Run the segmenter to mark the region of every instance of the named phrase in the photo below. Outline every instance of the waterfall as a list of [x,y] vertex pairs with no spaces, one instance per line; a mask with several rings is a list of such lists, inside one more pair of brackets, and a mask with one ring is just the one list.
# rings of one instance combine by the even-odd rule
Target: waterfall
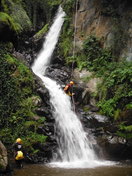
[[58,40],[59,35],[61,30],[62,25],[63,25],[65,13],[63,11],[61,7],[59,7],[56,17],[55,16],[54,22],[50,29],[50,30],[47,35],[45,41],[43,45],[43,47],[39,55],[38,56],[37,60],[35,62],[32,67],[33,72],[37,75],[40,74],[38,75],[43,75],[45,72],[47,66],[49,65],[50,61],[52,55]]
[[80,167],[80,163],[88,163],[93,166],[98,165],[98,162],[91,144],[87,137],[85,132],[84,131],[81,123],[79,119],[76,114],[72,111],[72,108],[69,96],[66,95],[60,86],[54,81],[49,78],[44,76],[45,70],[46,68],[50,63],[51,58],[55,47],[58,40],[62,25],[63,25],[65,14],[61,7],[59,7],[57,14],[51,27],[47,35],[42,49],[40,53],[34,63],[32,67],[33,72],[38,76],[40,77],[43,82],[43,83],[49,91],[50,97],[50,101],[53,106],[53,114],[55,121],[55,128],[56,138],[59,146],[57,156],[56,158],[53,158],[53,161],[61,164],[66,163],[70,166],[73,164],[78,163]]

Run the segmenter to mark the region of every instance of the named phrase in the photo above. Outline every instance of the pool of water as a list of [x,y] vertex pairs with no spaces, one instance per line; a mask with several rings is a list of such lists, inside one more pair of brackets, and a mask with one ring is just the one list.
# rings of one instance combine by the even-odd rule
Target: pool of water
[[126,165],[120,164],[112,166],[105,166],[93,168],[79,168],[81,169],[75,168],[64,168],[54,167],[43,165],[38,165],[34,164],[36,165],[23,165],[25,166],[21,169],[17,169],[14,171],[12,176],[132,176],[132,165]]

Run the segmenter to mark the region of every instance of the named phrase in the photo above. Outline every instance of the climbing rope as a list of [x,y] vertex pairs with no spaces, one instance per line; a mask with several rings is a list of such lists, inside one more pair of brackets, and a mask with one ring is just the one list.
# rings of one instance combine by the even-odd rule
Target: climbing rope
[[[76,0],[75,5],[75,12],[74,25],[74,32],[73,37],[74,35],[73,42],[73,52],[72,56],[74,59],[75,55],[76,41],[76,38],[75,38],[77,30],[77,13],[78,1],[80,0]],[[72,73],[73,71],[74,61],[73,63],[72,61]]]
[[[74,35],[73,42],[73,52],[72,56],[74,59],[75,55],[76,44],[76,40],[75,36],[76,38],[77,26],[77,15],[78,1],[80,0],[76,0],[75,5],[75,12],[74,25],[74,32],[73,37]],[[75,103],[73,95],[72,97],[73,107],[75,113]],[[73,77],[74,63],[74,61],[72,61],[72,72],[71,77]],[[73,87],[72,89],[72,94],[73,92]]]

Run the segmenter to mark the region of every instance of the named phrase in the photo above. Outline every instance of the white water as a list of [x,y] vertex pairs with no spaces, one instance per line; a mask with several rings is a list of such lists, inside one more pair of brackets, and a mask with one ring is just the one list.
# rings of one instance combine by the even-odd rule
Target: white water
[[[58,154],[57,157],[53,158],[53,162],[51,164],[52,166],[67,167],[93,167],[101,165],[104,165],[104,162],[101,162],[97,159],[91,144],[89,140],[87,138],[86,134],[83,129],[82,125],[77,116],[72,110],[70,99],[56,82],[44,76],[43,76],[45,72],[46,67],[50,64],[51,57],[53,53],[55,47],[58,40],[62,25],[63,25],[65,13],[63,11],[61,7],[60,7],[57,14],[53,24],[51,27],[49,32],[44,43],[43,48],[38,56],[38,57],[32,67],[33,72],[38,76],[40,77],[46,87],[49,91],[50,95],[50,101],[52,104],[54,108],[53,113],[54,119],[55,117],[56,138],[59,146],[58,150]],[[105,164],[106,165],[109,163]]]

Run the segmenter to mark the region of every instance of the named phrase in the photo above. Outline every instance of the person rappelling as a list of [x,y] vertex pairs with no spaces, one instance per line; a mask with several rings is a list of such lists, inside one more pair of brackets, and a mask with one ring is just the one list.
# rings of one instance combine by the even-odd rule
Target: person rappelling
[[64,89],[63,89],[66,94],[71,97],[71,100],[73,104],[73,108],[75,112],[75,106],[74,97],[72,97],[76,94],[74,93],[73,92],[73,88],[74,82],[73,81],[69,81],[71,82],[65,86]]
[[65,86],[64,91],[67,95],[72,96],[76,94],[71,91],[73,91],[73,87],[74,83],[73,81],[69,81],[71,82]]

